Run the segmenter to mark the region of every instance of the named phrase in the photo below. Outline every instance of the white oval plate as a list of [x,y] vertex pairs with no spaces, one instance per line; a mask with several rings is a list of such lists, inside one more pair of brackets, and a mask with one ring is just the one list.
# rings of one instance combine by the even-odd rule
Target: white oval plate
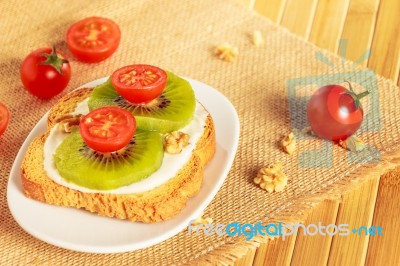
[[[30,133],[20,149],[12,167],[8,184],[7,193],[8,206],[14,218],[23,229],[33,236],[47,243],[63,248],[77,251],[95,253],[114,253],[131,251],[148,247],[163,241],[177,234],[186,228],[190,220],[200,216],[204,210],[214,197],[222,185],[232,165],[237,149],[239,138],[239,120],[235,109],[228,99],[218,91],[203,83],[191,79],[187,79],[191,84],[195,92],[196,97],[212,115],[215,124],[217,145],[216,154],[206,168],[202,187],[199,193],[188,201],[187,205],[179,215],[168,221],[150,224],[138,223],[111,218],[101,217],[83,210],[71,208],[54,206],[29,199],[24,194],[22,189],[20,165],[27,148],[34,138],[44,133],[47,127],[47,114],[43,116]],[[86,84],[81,87],[93,87],[105,81],[106,77]]]

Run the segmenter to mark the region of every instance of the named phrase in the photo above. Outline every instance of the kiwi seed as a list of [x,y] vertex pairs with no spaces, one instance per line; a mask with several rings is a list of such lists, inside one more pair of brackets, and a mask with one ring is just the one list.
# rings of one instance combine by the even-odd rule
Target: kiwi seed
[[99,152],[94,150],[89,147],[88,147],[86,143],[84,143],[82,148],[79,149],[79,151],[82,155],[83,156],[93,160],[101,162],[108,163],[112,162],[113,160],[117,160],[123,158],[127,158],[131,156],[132,154],[132,150],[136,142],[134,137],[129,143],[128,145],[121,149],[115,152],[105,153]]
[[164,96],[166,95],[162,95],[157,98],[146,104],[133,104],[124,99],[123,97],[119,96],[114,100],[115,103],[122,108],[126,109],[132,112],[138,111],[142,113],[147,113],[154,112],[154,110],[161,109],[168,107],[171,103],[171,101]]

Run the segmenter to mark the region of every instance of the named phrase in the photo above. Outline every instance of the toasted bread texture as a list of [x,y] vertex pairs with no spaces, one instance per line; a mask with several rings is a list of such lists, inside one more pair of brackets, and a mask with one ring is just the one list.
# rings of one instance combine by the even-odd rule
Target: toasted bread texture
[[99,215],[148,223],[157,222],[169,219],[177,215],[186,205],[187,200],[200,190],[204,175],[204,168],[214,155],[216,147],[215,130],[212,117],[208,115],[203,135],[197,143],[190,159],[176,175],[165,183],[151,190],[142,193],[126,194],[86,193],[60,185],[48,177],[43,166],[44,156],[44,143],[50,131],[51,127],[55,125],[57,118],[73,111],[78,103],[90,96],[91,88],[77,90],[62,98],[51,110],[48,117],[48,124],[49,128],[45,134],[34,139],[28,148],[22,164],[22,182],[25,195],[32,199],[51,204],[68,207],[81,208]]
[[62,97],[51,109],[48,116],[47,124],[48,128],[52,127],[57,123],[57,119],[74,111],[78,103],[83,101],[89,97],[92,91],[92,88],[83,88],[72,91],[71,93],[70,93]]

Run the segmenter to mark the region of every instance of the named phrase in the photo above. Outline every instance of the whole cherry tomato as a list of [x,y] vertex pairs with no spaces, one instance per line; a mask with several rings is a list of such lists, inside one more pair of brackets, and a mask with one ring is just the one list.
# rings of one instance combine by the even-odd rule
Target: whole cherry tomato
[[0,103],[0,136],[4,133],[8,125],[10,117],[10,114],[7,108],[4,104]]
[[162,94],[167,82],[167,73],[163,70],[155,66],[139,64],[122,67],[114,72],[111,77],[112,83],[118,93],[124,98],[130,102],[136,104],[146,103],[156,98]]
[[58,94],[65,89],[70,80],[71,74],[71,70],[70,65],[63,55],[60,52],[50,48],[40,48],[30,53],[23,61],[20,68],[20,74],[21,80],[26,89],[32,94],[40,98],[47,99],[52,97]]
[[360,127],[363,120],[363,110],[360,101],[361,98],[369,94],[368,90],[359,94],[354,93],[350,83],[350,91],[341,85],[331,85],[323,86],[315,92],[309,101],[307,108],[307,117],[312,130],[315,134],[324,139],[335,141],[344,140],[354,134]]
[[117,151],[125,147],[131,140],[136,130],[136,121],[133,115],[128,111],[119,107],[111,106],[99,108],[92,111],[83,117],[80,123],[80,132],[83,139],[88,146],[93,149],[100,152],[112,152]]
[[120,30],[117,24],[113,21],[109,19],[100,17],[88,17],[73,24],[68,30],[66,36],[67,47],[76,58],[81,61],[91,63],[101,61],[111,56],[115,52],[119,45],[121,36]]

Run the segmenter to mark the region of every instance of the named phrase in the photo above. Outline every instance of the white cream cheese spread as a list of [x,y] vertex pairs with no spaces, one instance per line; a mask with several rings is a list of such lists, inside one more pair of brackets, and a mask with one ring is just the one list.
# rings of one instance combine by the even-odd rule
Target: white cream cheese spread
[[90,112],[88,104],[89,98],[87,98],[81,102],[78,103],[75,109],[71,114],[72,115],[77,115],[81,114],[84,115],[89,113]]
[[[95,190],[86,188],[67,181],[59,174],[54,162],[54,155],[58,147],[69,134],[60,130],[58,125],[55,125],[52,129],[44,144],[44,168],[49,178],[55,182],[66,187],[87,193],[127,194],[138,193],[144,192],[155,188],[163,184],[175,176],[179,171],[190,159],[198,141],[204,133],[204,128],[208,114],[202,105],[196,102],[196,106],[194,116],[190,124],[179,130],[189,135],[189,145],[184,148],[181,153],[171,155],[165,152],[161,167],[155,172],[148,177],[142,180],[120,188],[111,190]],[[71,114],[81,114],[85,115],[89,112],[88,101],[85,100],[77,104],[75,111]]]

